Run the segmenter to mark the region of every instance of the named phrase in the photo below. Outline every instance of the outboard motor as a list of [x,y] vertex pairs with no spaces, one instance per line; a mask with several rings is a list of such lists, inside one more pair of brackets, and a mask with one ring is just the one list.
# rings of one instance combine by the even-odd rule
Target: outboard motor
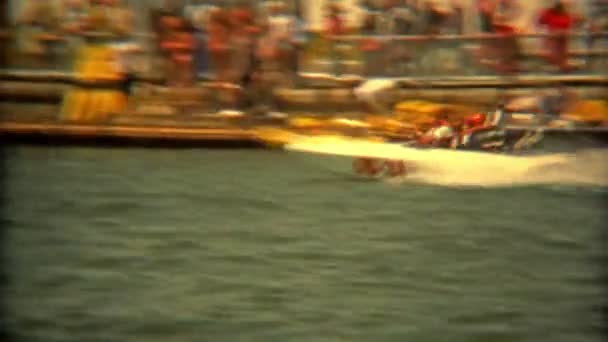
[[504,147],[506,135],[505,135],[504,131],[496,129],[495,127],[484,127],[463,135],[463,139],[460,147],[461,149],[476,150],[483,150],[487,151],[494,150],[500,150]]
[[506,137],[505,132],[500,128],[504,121],[504,112],[499,109],[492,115],[481,114],[476,114],[466,117],[464,121],[465,128],[461,134],[458,141],[452,141],[452,148],[471,150],[496,150],[504,148]]
[[492,113],[488,113],[486,123],[486,125],[495,127],[498,129],[503,129],[506,118],[505,108],[503,104],[499,104],[499,105],[496,110]]

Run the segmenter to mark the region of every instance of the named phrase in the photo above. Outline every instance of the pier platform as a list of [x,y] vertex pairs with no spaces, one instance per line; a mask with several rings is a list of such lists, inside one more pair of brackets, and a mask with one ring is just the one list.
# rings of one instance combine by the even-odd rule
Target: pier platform
[[[171,89],[141,80],[135,88],[125,112],[83,122],[67,120],[60,113],[64,94],[79,82],[69,73],[57,73],[53,74],[4,71],[0,75],[0,139],[5,143],[30,143],[48,145],[142,146],[247,148],[268,146],[267,142],[256,134],[256,128],[270,126],[290,130],[279,121],[254,115],[243,115],[234,117],[217,115],[222,106],[217,99],[217,90],[210,84],[202,84],[186,89]],[[608,77],[602,76],[587,76],[566,75],[558,77],[505,79],[492,77],[425,79],[402,79],[396,80],[400,85],[397,96],[402,100],[412,99],[443,103],[491,106],[500,96],[526,94],[536,91],[536,87],[573,83],[574,89],[582,98],[603,99],[607,94]],[[322,121],[336,116],[362,119],[367,114],[361,113],[361,104],[354,94],[355,83],[339,87],[321,88],[276,89],[275,96],[281,110],[290,118],[301,116],[318,118]],[[547,128],[547,134],[573,136],[582,135],[607,140],[608,127],[577,127],[564,129]],[[516,130],[531,129],[528,125],[509,128]]]
[[[269,142],[257,134],[256,127],[245,128],[241,127],[221,128],[175,126],[131,125],[94,125],[51,123],[34,123],[0,122],[0,139],[4,145],[18,144],[54,146],[98,146],[143,147],[190,148],[198,147],[211,148],[262,148],[269,147]],[[592,139],[598,142],[608,143],[608,127],[578,128],[552,128],[521,126],[510,126],[506,129],[517,131],[541,129],[547,135],[571,138],[583,137]],[[290,129],[278,128],[288,133]]]
[[264,146],[263,142],[259,140],[252,130],[240,128],[218,128],[166,126],[167,127],[143,125],[139,126],[128,125],[93,125],[48,123],[44,124],[8,122],[2,122],[0,126],[0,139],[6,144],[66,145],[123,146],[158,147],[205,147],[228,148],[260,148]]

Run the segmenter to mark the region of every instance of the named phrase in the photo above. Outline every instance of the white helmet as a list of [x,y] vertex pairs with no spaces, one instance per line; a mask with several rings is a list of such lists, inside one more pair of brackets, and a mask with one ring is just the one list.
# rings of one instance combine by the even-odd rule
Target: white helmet
[[432,133],[433,137],[438,140],[450,138],[454,135],[454,132],[452,128],[448,126],[442,126],[434,129]]

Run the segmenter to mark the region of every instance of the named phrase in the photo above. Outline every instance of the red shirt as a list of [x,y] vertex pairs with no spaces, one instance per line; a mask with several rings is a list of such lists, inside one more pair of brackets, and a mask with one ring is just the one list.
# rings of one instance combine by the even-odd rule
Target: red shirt
[[208,49],[215,52],[225,51],[229,48],[227,42],[229,38],[230,33],[227,27],[219,23],[211,22],[208,27],[208,39],[207,43],[208,45]]
[[433,123],[433,127],[439,127],[446,126],[450,126],[450,123],[447,121],[443,119],[438,119]]
[[493,3],[489,0],[478,0],[477,3],[477,8],[479,12],[487,14],[491,14],[494,10],[495,7]]
[[549,30],[554,31],[562,30],[566,30],[573,26],[575,20],[572,16],[566,13],[559,13],[552,9],[547,9],[542,12],[539,19],[539,23],[542,25],[547,26]]
[[515,33],[516,29],[512,26],[507,24],[494,24],[494,29],[496,33],[501,34],[511,34]]
[[325,24],[325,29],[327,34],[332,35],[340,35],[344,33],[344,24],[342,18],[339,16],[332,16],[328,18],[327,17]]

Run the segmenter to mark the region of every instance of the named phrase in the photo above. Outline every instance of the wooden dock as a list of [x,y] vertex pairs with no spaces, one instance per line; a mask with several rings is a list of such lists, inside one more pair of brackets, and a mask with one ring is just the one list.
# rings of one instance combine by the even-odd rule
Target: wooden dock
[[[51,146],[55,145],[64,146],[68,145],[77,146],[110,146],[133,147],[163,147],[178,148],[183,147],[190,148],[194,147],[215,148],[264,148],[269,146],[268,141],[255,132],[255,128],[214,128],[192,127],[135,126],[119,125],[94,125],[50,123],[43,124],[31,123],[4,122],[0,124],[0,138],[3,144],[29,144]],[[564,128],[517,126],[510,126],[506,128],[513,131],[534,130],[541,129],[545,134],[571,137],[584,136],[608,143],[608,127],[580,128]]]
[[178,147],[196,147],[243,148],[264,147],[263,143],[251,130],[235,128],[203,128],[181,127],[135,126],[101,125],[54,124],[18,123],[0,123],[0,136],[4,143],[18,143],[56,145],[89,145],[112,146],[155,146]]

